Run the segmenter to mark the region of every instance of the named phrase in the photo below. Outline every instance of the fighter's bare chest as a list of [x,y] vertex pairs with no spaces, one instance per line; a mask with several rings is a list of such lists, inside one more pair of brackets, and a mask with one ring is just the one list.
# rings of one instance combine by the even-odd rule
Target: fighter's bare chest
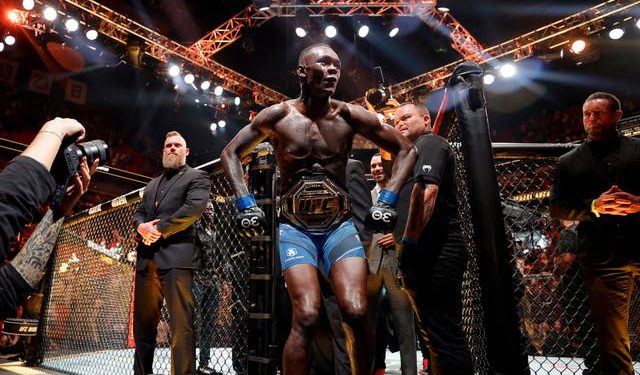
[[286,121],[276,126],[276,133],[279,145],[279,151],[290,157],[307,157],[312,156],[325,157],[343,153],[349,146],[354,133],[352,129],[343,119],[321,119],[316,121],[312,121],[308,119],[292,118],[291,121]]

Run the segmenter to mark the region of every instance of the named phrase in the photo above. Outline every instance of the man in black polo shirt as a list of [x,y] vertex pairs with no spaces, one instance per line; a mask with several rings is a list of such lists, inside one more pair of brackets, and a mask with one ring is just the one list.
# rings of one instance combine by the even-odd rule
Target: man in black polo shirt
[[395,236],[401,242],[399,260],[404,287],[411,299],[422,337],[430,344],[432,374],[437,374],[473,375],[473,366],[462,328],[462,302],[461,297],[462,279],[467,260],[467,251],[462,237],[456,197],[455,170],[455,158],[452,148],[443,138],[432,133],[429,113],[424,107],[411,103],[405,103],[398,108],[395,119],[395,127],[416,145],[417,157],[412,176],[400,192],[398,212],[400,220],[405,220],[405,225],[396,225]]

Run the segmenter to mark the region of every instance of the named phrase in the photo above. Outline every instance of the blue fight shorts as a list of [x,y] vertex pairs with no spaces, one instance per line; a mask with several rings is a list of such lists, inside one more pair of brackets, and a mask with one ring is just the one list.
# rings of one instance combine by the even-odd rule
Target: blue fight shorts
[[337,226],[324,232],[309,232],[285,222],[279,224],[279,249],[282,272],[293,265],[302,264],[311,264],[317,268],[319,256],[323,260],[323,272],[328,276],[332,265],[343,258],[352,257],[365,257],[365,252],[352,220],[348,219]]

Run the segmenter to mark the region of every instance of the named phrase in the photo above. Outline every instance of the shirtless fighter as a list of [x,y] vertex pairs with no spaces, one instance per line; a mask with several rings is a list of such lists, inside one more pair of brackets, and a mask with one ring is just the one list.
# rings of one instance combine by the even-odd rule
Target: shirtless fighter
[[264,225],[264,215],[243,182],[240,160],[268,137],[272,144],[280,173],[278,184],[281,206],[279,230],[280,234],[280,261],[293,308],[291,331],[284,348],[283,359],[284,375],[307,374],[309,370],[309,350],[318,318],[321,298],[317,270],[320,259],[335,293],[344,322],[347,349],[353,374],[368,374],[371,370],[372,336],[366,318],[366,286],[367,268],[364,257],[364,250],[349,215],[349,196],[345,188],[345,169],[353,138],[357,132],[381,147],[396,154],[392,178],[370,211],[367,220],[368,226],[377,231],[392,230],[395,219],[396,193],[411,172],[415,158],[415,151],[411,143],[390,126],[382,126],[375,115],[358,106],[332,99],[340,76],[340,58],[327,44],[308,46],[300,53],[296,72],[300,82],[301,94],[299,98],[271,106],[261,111],[252,122],[238,132],[222,152],[221,159],[227,176],[237,197],[238,223],[244,223],[240,230],[252,231]]

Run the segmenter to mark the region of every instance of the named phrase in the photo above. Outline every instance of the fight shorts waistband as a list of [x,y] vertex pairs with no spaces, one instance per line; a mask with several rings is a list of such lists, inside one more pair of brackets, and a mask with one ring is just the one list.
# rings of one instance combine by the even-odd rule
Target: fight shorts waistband
[[293,182],[280,197],[280,214],[282,218],[294,225],[310,232],[323,232],[335,226],[350,217],[350,196],[331,176],[328,172],[323,169],[315,167],[311,170],[305,170],[296,174]]

